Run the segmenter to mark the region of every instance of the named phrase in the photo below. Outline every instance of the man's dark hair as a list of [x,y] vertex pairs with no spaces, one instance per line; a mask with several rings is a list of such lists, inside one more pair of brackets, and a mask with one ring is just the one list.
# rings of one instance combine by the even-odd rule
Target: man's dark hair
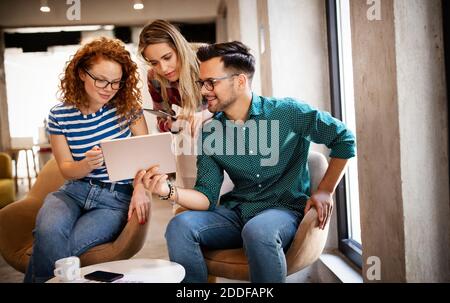
[[245,45],[237,40],[232,42],[222,43],[218,43],[205,46],[199,48],[197,52],[197,58],[202,62],[209,60],[216,57],[220,57],[226,69],[230,69],[238,73],[243,73],[247,75],[250,80],[252,79],[255,71],[255,60],[254,56],[250,53],[250,49]]

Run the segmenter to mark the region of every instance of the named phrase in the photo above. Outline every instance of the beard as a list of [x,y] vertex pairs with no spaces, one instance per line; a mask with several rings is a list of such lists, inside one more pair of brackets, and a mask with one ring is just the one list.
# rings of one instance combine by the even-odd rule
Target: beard
[[208,110],[212,113],[222,112],[226,111],[226,109],[236,102],[237,98],[237,95],[233,90],[228,97],[224,98],[219,97],[215,94],[216,99],[213,102],[215,103],[211,106],[208,105]]

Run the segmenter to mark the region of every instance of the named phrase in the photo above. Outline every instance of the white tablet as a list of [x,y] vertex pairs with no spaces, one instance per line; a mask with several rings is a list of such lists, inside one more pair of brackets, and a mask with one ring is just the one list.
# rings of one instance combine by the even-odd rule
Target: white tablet
[[173,142],[171,132],[154,134],[103,141],[100,143],[102,150],[108,174],[110,180],[114,182],[127,179],[133,179],[138,171],[144,169],[148,169],[151,165],[159,164],[159,171],[163,174],[172,173],[176,171],[175,153],[173,151]]

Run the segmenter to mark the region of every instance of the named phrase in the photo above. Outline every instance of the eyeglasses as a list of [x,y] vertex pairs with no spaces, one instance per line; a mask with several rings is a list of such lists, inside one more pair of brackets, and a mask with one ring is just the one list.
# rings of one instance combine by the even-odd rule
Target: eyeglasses
[[126,81],[117,81],[111,82],[107,80],[101,79],[99,79],[94,76],[85,69],[83,70],[94,80],[94,84],[97,88],[101,88],[104,89],[109,85],[111,85],[111,88],[114,90],[118,90],[122,87],[125,82]]
[[217,78],[211,78],[204,80],[199,80],[195,81],[199,88],[201,90],[203,86],[209,91],[215,90],[214,89],[215,85],[218,81],[234,77],[234,76],[238,76],[240,74],[234,74],[226,76]]

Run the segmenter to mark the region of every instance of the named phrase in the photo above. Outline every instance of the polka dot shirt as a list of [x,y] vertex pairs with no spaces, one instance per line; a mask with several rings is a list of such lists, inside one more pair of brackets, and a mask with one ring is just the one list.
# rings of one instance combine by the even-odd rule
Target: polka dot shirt
[[280,99],[263,97],[253,94],[248,119],[245,123],[228,120],[223,113],[216,114],[212,122],[204,126],[198,142],[200,152],[197,158],[197,180],[194,188],[207,196],[210,202],[210,210],[214,209],[217,203],[223,178],[223,172],[226,171],[235,185],[234,189],[220,198],[220,204],[230,208],[237,208],[245,221],[267,208],[286,208],[302,215],[306,202],[310,195],[310,180],[307,162],[310,142],[324,144],[331,150],[330,157],[347,159],[355,156],[355,137],[342,122],[332,117],[329,113],[320,111],[306,104],[291,98]]

